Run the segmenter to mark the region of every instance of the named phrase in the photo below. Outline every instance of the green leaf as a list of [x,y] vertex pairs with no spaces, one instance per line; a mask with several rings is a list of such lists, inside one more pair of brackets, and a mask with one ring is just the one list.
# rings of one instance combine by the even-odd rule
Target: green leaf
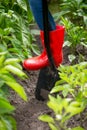
[[15,78],[10,74],[8,73],[4,73],[4,71],[1,75],[0,73],[0,77],[3,81],[3,82],[8,81],[11,82],[9,81],[13,82],[16,82]]
[[70,55],[68,55],[69,60],[71,63],[74,59],[75,61],[76,56],[72,54]]
[[[87,27],[87,16],[83,16],[84,22]],[[87,8],[87,5],[86,6]]]
[[6,130],[12,130],[12,126],[10,122],[8,121],[10,120],[6,120],[3,116],[2,119],[3,123],[6,127]]
[[72,44],[70,41],[65,41],[63,46],[65,47],[66,46],[70,47]]
[[58,85],[60,86],[55,86],[51,91],[50,93],[55,93],[60,91],[64,89],[65,88],[61,85],[62,86]]
[[67,111],[66,109],[67,113],[71,113],[72,116],[80,113],[84,110],[83,108],[74,106],[69,106],[68,108],[67,106]]
[[[4,81],[0,79],[0,88],[4,85]],[[1,93],[0,92],[0,94],[1,94]]]
[[8,101],[1,98],[0,99],[0,114],[10,113],[11,112],[15,110],[15,109]]
[[69,105],[76,107],[80,107],[81,106],[81,102],[74,101]]
[[3,56],[0,56],[0,67],[2,67],[5,59],[5,56],[1,55]]
[[17,130],[17,125],[16,127],[17,124],[14,118],[10,116],[9,117],[8,115],[7,120],[9,120],[12,126],[13,130]]
[[10,72],[12,72],[14,74],[18,75],[20,77],[27,77],[24,72],[23,72],[19,69],[11,65],[6,65],[4,68]]
[[26,11],[27,11],[27,8],[25,0],[17,0],[19,6]]
[[39,35],[40,33],[40,31],[36,29],[31,29],[31,33],[34,35]]
[[20,59],[16,58],[9,58],[5,60],[4,64],[6,65],[16,63],[20,62]]
[[25,92],[23,87],[19,84],[14,82],[7,82],[5,83],[18,93],[19,96],[26,101],[27,101],[27,96]]
[[38,46],[34,44],[32,44],[31,49],[32,47],[32,51],[37,55],[40,55],[40,52]]
[[[20,70],[24,69],[23,68],[21,64],[17,63],[12,63],[12,65]],[[27,77],[27,76],[26,75],[26,77]]]
[[39,120],[50,123],[54,123],[54,119],[50,116],[45,114],[46,115],[39,116]]
[[8,129],[6,130],[17,130],[16,122],[14,118],[12,116],[6,115],[3,117],[2,118],[2,119],[4,123],[7,127]]
[[73,130],[85,130],[85,129],[79,126],[77,127],[71,129]]
[[57,99],[50,95],[49,96],[50,102],[49,100],[47,104],[49,108],[50,108],[56,113],[60,112],[62,108],[61,99],[62,98],[57,98]]
[[0,121],[0,130],[7,130],[7,129],[5,125],[1,119]]
[[[7,53],[7,49],[5,45],[6,44],[2,45],[4,44],[0,44],[0,56],[6,54]],[[3,41],[3,43],[4,43],[4,42]]]
[[58,127],[57,127],[51,123],[49,123],[49,128],[50,126],[51,130],[59,130]]

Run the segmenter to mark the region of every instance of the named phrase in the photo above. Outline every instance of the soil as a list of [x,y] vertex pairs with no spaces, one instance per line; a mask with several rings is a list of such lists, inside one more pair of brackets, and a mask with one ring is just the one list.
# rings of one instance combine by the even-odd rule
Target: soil
[[[39,70],[37,71],[25,71],[25,72],[29,77],[29,78],[23,81],[22,79],[22,81],[18,79],[18,80],[23,86],[24,87],[28,97],[28,102],[24,102],[16,93],[12,91],[11,93],[12,93],[11,103],[16,107],[16,110],[14,116],[17,122],[17,129],[20,130],[50,130],[47,124],[48,123],[40,122],[42,121],[38,120],[38,116],[42,114],[47,114],[51,115],[52,113],[53,112],[49,109],[48,108],[46,104],[48,99],[47,100],[48,94],[49,92],[46,90],[42,90],[42,95],[47,99],[44,101],[38,101],[35,97],[35,90],[39,74],[40,71]],[[81,125],[82,126],[87,130],[87,124],[86,115],[84,119],[84,116],[86,113],[87,115],[87,110],[84,111],[86,112],[83,112],[81,116],[77,116],[72,118],[69,122],[68,124],[70,127],[75,126]],[[63,50],[64,53],[64,57],[63,64],[67,65],[71,64],[70,63],[68,59],[68,55],[70,52],[69,48],[65,47]],[[83,52],[83,48],[79,48],[81,49],[79,50]],[[87,50],[85,52],[87,57]],[[39,43],[39,38],[38,41]]]

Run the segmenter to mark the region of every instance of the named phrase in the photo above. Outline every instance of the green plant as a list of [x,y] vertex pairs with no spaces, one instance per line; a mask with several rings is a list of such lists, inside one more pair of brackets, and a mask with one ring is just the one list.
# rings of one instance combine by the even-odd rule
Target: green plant
[[52,130],[85,130],[79,126],[74,128],[71,128],[67,126],[69,119],[75,115],[79,114],[83,112],[87,105],[87,62],[83,62],[81,63],[76,65],[70,66],[62,66],[59,68],[60,72],[60,76],[61,80],[57,82],[51,92],[51,94],[53,93],[57,93],[56,97],[49,95],[49,100],[47,104],[49,108],[53,110],[54,114],[54,116],[47,115],[43,115],[39,117],[39,119],[45,122],[47,122]]
[[59,3],[61,4],[57,4],[58,8],[58,10],[55,14],[54,12],[54,17],[57,22],[59,22],[61,19],[61,17],[67,18],[68,19],[77,26],[80,25],[78,26],[83,26],[85,30],[86,28],[87,30],[87,2],[83,0],[73,0],[75,1],[69,0],[63,0]]
[[5,84],[9,86],[19,94],[21,98],[22,97],[26,102],[27,98],[26,95],[22,86],[18,84],[12,74],[13,72],[13,74],[18,76],[23,79],[27,77],[23,71],[22,72],[22,68],[20,64],[19,65],[20,60],[16,58],[6,58],[6,57],[2,55],[1,57],[0,55],[0,81],[2,84],[0,85],[4,85]]
[[[27,101],[27,97],[23,87],[16,81],[17,76],[23,80],[23,79],[28,78],[22,70],[22,66],[21,68],[20,61],[22,61],[24,59],[32,56],[32,52],[37,53],[37,47],[34,43],[33,45],[32,43],[34,39],[33,35],[31,33],[30,28],[30,24],[33,19],[32,13],[31,13],[29,5],[28,0],[0,0],[0,130],[17,130],[16,122],[12,115],[15,109],[15,107],[11,105],[11,104],[8,99],[8,94],[6,97],[7,91],[10,87],[11,88],[25,101]],[[10,96],[10,93],[9,94]]]
[[23,79],[28,77],[26,75],[22,70],[22,68],[20,64],[20,60],[17,58],[8,58],[8,54],[6,52],[2,52],[1,54],[0,52],[0,130],[17,130],[16,126],[16,122],[14,118],[12,116],[13,111],[14,113],[15,107],[11,105],[8,99],[8,96],[6,96],[7,94],[7,87],[9,87],[15,91],[23,100],[27,101],[27,97],[23,87],[17,82],[14,76],[14,75],[19,77]]
[[17,0],[8,1],[10,0],[5,1],[5,0],[0,2],[0,45],[3,45],[9,52],[10,55],[14,57],[14,56],[18,57],[22,60],[24,59],[32,56],[32,50],[35,53],[37,53],[36,49],[36,45],[32,44],[33,40],[33,38],[29,28],[30,22],[31,22],[33,18],[30,12],[31,12],[29,6],[29,4],[27,4],[27,0],[26,1],[24,0],[23,1]]
[[[65,39],[64,46],[68,46],[70,48],[70,52],[69,56],[68,56],[71,62],[75,59],[77,54],[78,54],[78,58],[79,56],[78,60],[82,54],[78,51],[77,52],[77,48],[76,50],[77,46],[81,46],[81,45],[86,48],[87,48],[87,36],[86,38],[87,34],[86,28],[85,30],[83,26],[78,26],[80,25],[77,26],[70,21],[66,18],[63,18],[62,16],[62,23],[65,27],[66,31]],[[83,59],[84,61],[84,58]]]
[[83,26],[77,26],[70,21],[66,18],[62,18],[62,22],[66,29],[66,35],[67,43],[66,41],[67,45],[66,43],[67,46],[71,46],[72,51],[74,52],[75,49],[78,44],[81,45],[85,45],[83,46],[87,47],[87,39],[86,34],[87,36],[87,31],[85,30],[84,30]]
[[[77,46],[83,46],[87,48],[87,14],[86,16],[87,8],[87,2],[82,0],[73,0],[75,1],[68,0],[64,0],[58,5],[56,5],[60,8],[59,9],[57,13],[54,13],[54,17],[57,22],[64,25],[65,27],[65,39],[64,46],[68,46],[70,49],[70,53],[68,57],[71,63],[72,61],[72,64],[75,60],[77,55],[78,55],[78,59],[80,59],[80,57],[82,57],[81,60],[83,61],[85,59],[83,55],[78,51],[76,50]],[[77,61],[79,62],[79,60]]]
[[83,0],[73,0],[75,1],[67,0],[63,0],[63,3],[61,3],[60,7],[61,5],[61,10],[64,10],[62,11],[66,13],[63,14],[67,14],[65,16],[69,18],[70,18],[70,20],[74,22],[74,23],[78,25],[78,24],[84,26],[82,25],[86,25],[84,19],[85,16],[87,19],[87,14],[86,16],[87,12],[87,2]]
[[[6,94],[2,89],[0,86],[0,130],[17,130],[16,123],[15,119],[12,117],[12,113],[13,113],[15,109],[14,106],[11,105],[8,100],[6,96]],[[0,83],[1,85],[1,81]]]

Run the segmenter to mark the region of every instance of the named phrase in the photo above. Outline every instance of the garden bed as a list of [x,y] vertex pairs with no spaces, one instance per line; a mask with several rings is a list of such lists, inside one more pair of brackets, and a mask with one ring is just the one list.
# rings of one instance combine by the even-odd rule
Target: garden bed
[[[25,71],[29,77],[29,78],[23,81],[22,79],[22,81],[18,80],[24,87],[26,92],[28,96],[29,101],[28,102],[24,102],[21,98],[17,97],[19,96],[13,92],[12,93],[11,101],[12,103],[16,108],[16,114],[14,115],[16,119],[17,123],[18,130],[23,130],[21,129],[26,130],[50,130],[47,124],[42,122],[38,120],[38,116],[42,114],[46,114],[51,115],[52,113],[52,111],[46,106],[48,91],[44,90],[43,89],[42,94],[46,99],[46,101],[42,102],[43,101],[39,101],[36,99],[35,98],[34,91],[35,93],[36,84],[38,79],[39,73],[39,71]],[[82,126],[87,130],[87,121],[86,117],[87,119],[86,113],[87,115],[87,110],[85,110],[80,117],[79,115],[74,117],[70,120],[68,124],[70,128],[71,127],[78,126],[78,125]],[[70,63],[68,59],[68,55],[70,52],[69,53],[69,48],[65,47],[63,50],[64,54],[64,58],[63,63],[65,65],[69,65]],[[85,54],[86,60],[87,58],[87,53],[86,55],[87,50],[84,51],[82,47],[78,47],[79,51],[81,51],[85,53],[84,56]],[[78,59],[78,56],[77,57]]]

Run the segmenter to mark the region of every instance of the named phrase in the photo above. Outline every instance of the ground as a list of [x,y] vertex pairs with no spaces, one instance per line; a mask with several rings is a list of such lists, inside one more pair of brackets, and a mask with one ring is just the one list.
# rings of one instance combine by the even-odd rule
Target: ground
[[[46,106],[48,91],[44,90],[42,93],[46,99],[43,103],[43,101],[37,101],[39,100],[35,99],[35,95],[34,94],[38,78],[39,74],[39,70],[37,71],[25,71],[26,73],[29,77],[29,78],[23,81],[19,80],[18,80],[23,86],[27,94],[28,98],[28,102],[24,102],[17,94],[12,91],[11,93],[12,93],[11,103],[16,107],[16,110],[14,116],[17,122],[17,124],[18,130],[50,130],[47,124],[42,122],[38,120],[38,116],[45,113],[46,114],[50,114],[48,115],[52,114],[52,111],[48,109],[48,107]],[[72,127],[73,126],[77,126],[79,125],[84,126],[85,130],[87,130],[87,123],[86,116],[83,115],[87,114],[87,110],[85,110],[85,111],[81,116],[77,116],[71,119],[68,125]],[[64,55],[63,64],[68,65],[70,64],[68,59],[69,49],[65,48],[63,49]],[[83,52],[83,48],[79,48],[81,49],[79,50]],[[85,52],[86,54],[86,58],[87,56],[87,50]]]

